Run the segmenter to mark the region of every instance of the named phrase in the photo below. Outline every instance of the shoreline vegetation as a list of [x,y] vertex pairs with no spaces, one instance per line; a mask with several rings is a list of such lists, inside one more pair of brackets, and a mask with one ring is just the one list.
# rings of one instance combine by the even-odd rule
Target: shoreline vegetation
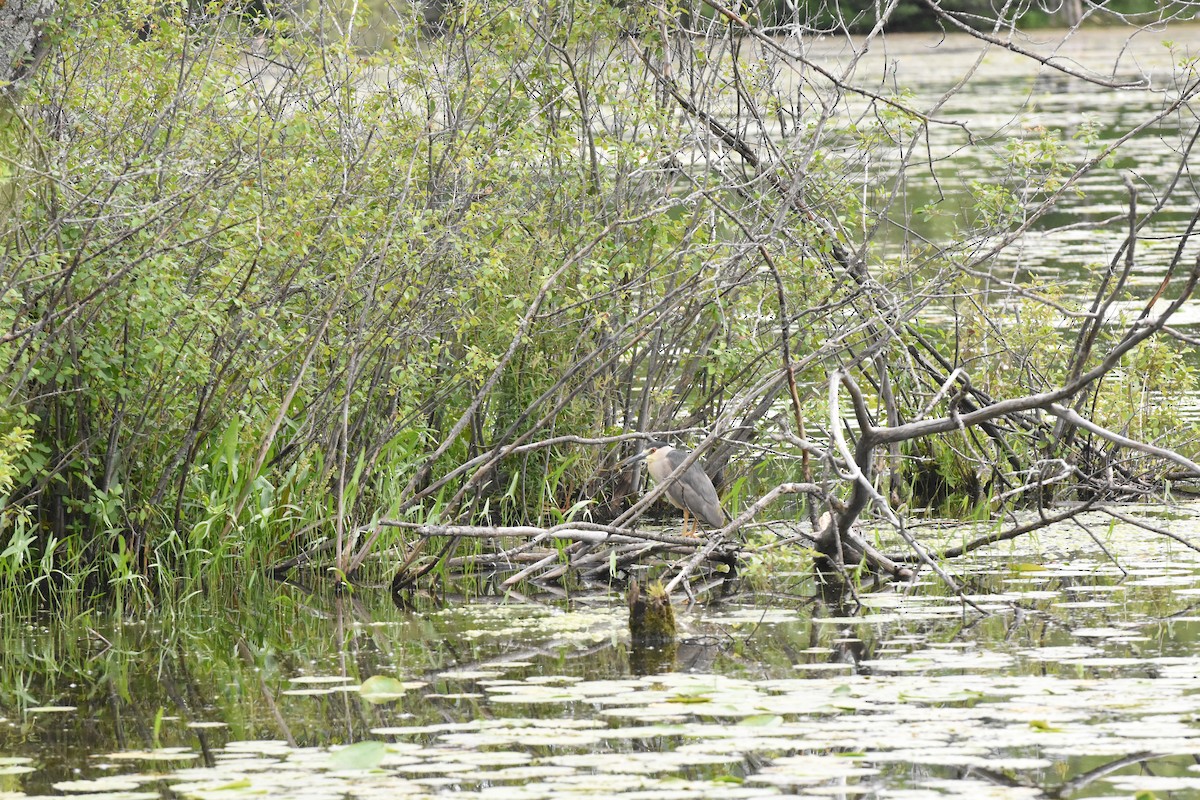
[[[340,583],[382,574],[397,591],[486,568],[505,572],[499,588],[613,579],[624,567],[654,560],[670,590],[695,592],[736,573],[744,550],[790,542],[809,549],[834,574],[932,572],[953,588],[952,557],[1120,503],[1181,494],[1200,474],[1196,438],[1186,423],[1197,385],[1188,317],[1200,267],[1193,235],[1200,207],[1186,170],[1199,130],[1190,108],[1200,88],[1196,58],[1171,32],[1191,30],[1183,5],[1096,12],[1071,27],[1024,32],[1006,20],[932,3],[887,6],[897,18],[919,6],[953,36],[936,73],[908,82],[909,63],[880,26],[860,36],[822,5],[792,31],[823,31],[820,41],[778,35],[779,26],[712,1],[675,18],[654,7],[470,3],[449,11],[433,37],[419,11],[388,26],[387,46],[363,53],[357,36],[379,20],[323,6],[304,16],[253,17],[209,6],[177,18],[149,5],[58,11],[44,20],[44,41],[7,90],[0,140],[3,258],[0,292],[0,593],[5,603],[117,592],[146,602],[215,576],[318,570]],[[614,468],[650,436],[687,446],[717,484],[733,522],[703,538],[678,537],[645,527],[662,487],[642,490],[639,472]],[[998,521],[995,530],[952,550],[932,550],[911,534],[909,520],[932,513]],[[1102,259],[1062,260],[1071,277],[1026,266],[1036,244],[1074,233],[1110,243]],[[1023,87],[1013,105],[969,117],[996,70]],[[1100,120],[1083,110],[1042,111],[1068,92],[1123,109]],[[863,520],[889,529],[902,543],[885,553],[858,530]],[[1085,47],[1092,32],[1123,47]]]

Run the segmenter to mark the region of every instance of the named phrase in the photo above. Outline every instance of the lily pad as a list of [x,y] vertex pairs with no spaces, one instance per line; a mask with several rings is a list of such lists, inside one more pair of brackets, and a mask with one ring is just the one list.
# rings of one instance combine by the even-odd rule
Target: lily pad
[[380,765],[387,753],[387,747],[385,743],[377,741],[363,741],[332,751],[329,761],[330,765],[336,769],[357,770],[365,770],[374,769]]
[[42,706],[32,706],[25,709],[26,713],[31,714],[43,714],[66,713],[77,711],[77,706],[71,705],[44,705]]
[[198,758],[199,754],[188,748],[176,747],[169,747],[150,750],[136,750],[115,752],[100,756],[96,756],[118,761],[132,761],[163,762],[192,760]]
[[347,676],[339,675],[303,675],[294,677],[288,679],[290,683],[300,685],[344,684],[352,681],[353,679]]
[[11,765],[0,765],[0,776],[13,776],[31,773],[36,771],[36,768],[32,766],[17,764]]
[[393,677],[382,675],[375,675],[364,681],[359,690],[362,697],[368,702],[374,704],[388,703],[404,697],[406,690],[403,682]]
[[154,776],[139,774],[122,774],[120,775],[109,775],[91,779],[60,781],[53,784],[55,790],[68,793],[87,793],[128,792],[137,791],[143,784],[157,780],[159,776]]

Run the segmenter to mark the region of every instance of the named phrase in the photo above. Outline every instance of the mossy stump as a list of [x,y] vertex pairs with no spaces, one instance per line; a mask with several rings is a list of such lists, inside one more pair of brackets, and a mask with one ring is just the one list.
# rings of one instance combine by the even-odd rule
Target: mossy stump
[[647,586],[644,591],[636,580],[630,584],[627,596],[630,614],[629,619],[630,632],[634,646],[659,645],[675,641],[676,625],[670,597],[661,582],[657,581]]
[[636,580],[630,584],[627,596],[630,614],[629,619],[631,646],[629,654],[630,669],[633,674],[646,675],[669,671],[674,668],[677,647],[676,640],[676,625],[670,597],[661,583],[657,581],[647,586],[644,592]]

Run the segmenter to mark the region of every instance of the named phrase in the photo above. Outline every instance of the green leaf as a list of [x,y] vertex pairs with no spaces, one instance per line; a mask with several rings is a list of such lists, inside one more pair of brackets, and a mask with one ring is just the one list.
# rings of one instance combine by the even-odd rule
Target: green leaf
[[773,727],[782,724],[783,720],[781,716],[773,714],[759,714],[746,717],[741,721],[741,725],[749,727]]
[[215,792],[228,791],[234,791],[244,789],[249,789],[253,785],[249,778],[244,778],[227,783],[212,787],[211,791]]
[[332,752],[329,762],[338,769],[359,769],[364,770],[378,767],[386,753],[386,743],[378,741],[362,741]]
[[1062,729],[1051,725],[1047,722],[1043,720],[1031,720],[1029,723],[1029,727],[1035,731],[1044,732],[1061,732]]
[[403,683],[395,678],[382,675],[375,675],[364,681],[360,688],[360,694],[368,703],[377,704],[390,702],[404,696],[405,690]]

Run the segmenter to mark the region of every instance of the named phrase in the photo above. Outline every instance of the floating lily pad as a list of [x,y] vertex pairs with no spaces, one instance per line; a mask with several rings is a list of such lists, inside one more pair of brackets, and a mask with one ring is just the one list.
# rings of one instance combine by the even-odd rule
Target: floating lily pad
[[133,792],[138,790],[143,784],[157,780],[159,776],[154,776],[138,774],[123,774],[121,775],[110,775],[92,779],[60,781],[53,784],[54,789],[61,792],[72,793]]
[[26,713],[31,714],[44,714],[67,713],[76,711],[78,707],[71,705],[46,705],[42,706],[32,706],[25,709]]
[[504,673],[500,671],[462,669],[460,670],[448,670],[440,672],[436,675],[436,679],[468,681],[500,677]]
[[[161,800],[162,795],[158,792],[144,791],[127,791],[113,790],[115,791],[95,792],[65,795],[72,800]],[[8,795],[0,791],[0,800],[6,800],[10,798],[24,800],[63,800],[64,795],[30,795],[18,794]]]
[[375,675],[364,681],[359,691],[364,700],[374,704],[391,702],[403,697],[407,693],[403,682],[393,677],[382,675]]
[[1071,631],[1071,635],[1081,638],[1108,638],[1129,636],[1130,631],[1117,628],[1107,627],[1093,627],[1089,628],[1078,628]]
[[12,776],[25,774],[35,772],[36,768],[32,766],[19,764],[13,764],[11,765],[0,765],[0,776]]
[[303,675],[294,677],[288,679],[290,683],[300,685],[344,684],[352,681],[353,679],[347,676],[339,675]]
[[375,741],[363,741],[332,751],[329,762],[334,769],[363,770],[377,768],[387,754],[386,743]]
[[150,750],[139,750],[123,751],[96,756],[118,761],[146,761],[151,762],[160,761],[167,762],[192,760],[198,758],[199,754],[188,748],[176,747],[170,747]]

